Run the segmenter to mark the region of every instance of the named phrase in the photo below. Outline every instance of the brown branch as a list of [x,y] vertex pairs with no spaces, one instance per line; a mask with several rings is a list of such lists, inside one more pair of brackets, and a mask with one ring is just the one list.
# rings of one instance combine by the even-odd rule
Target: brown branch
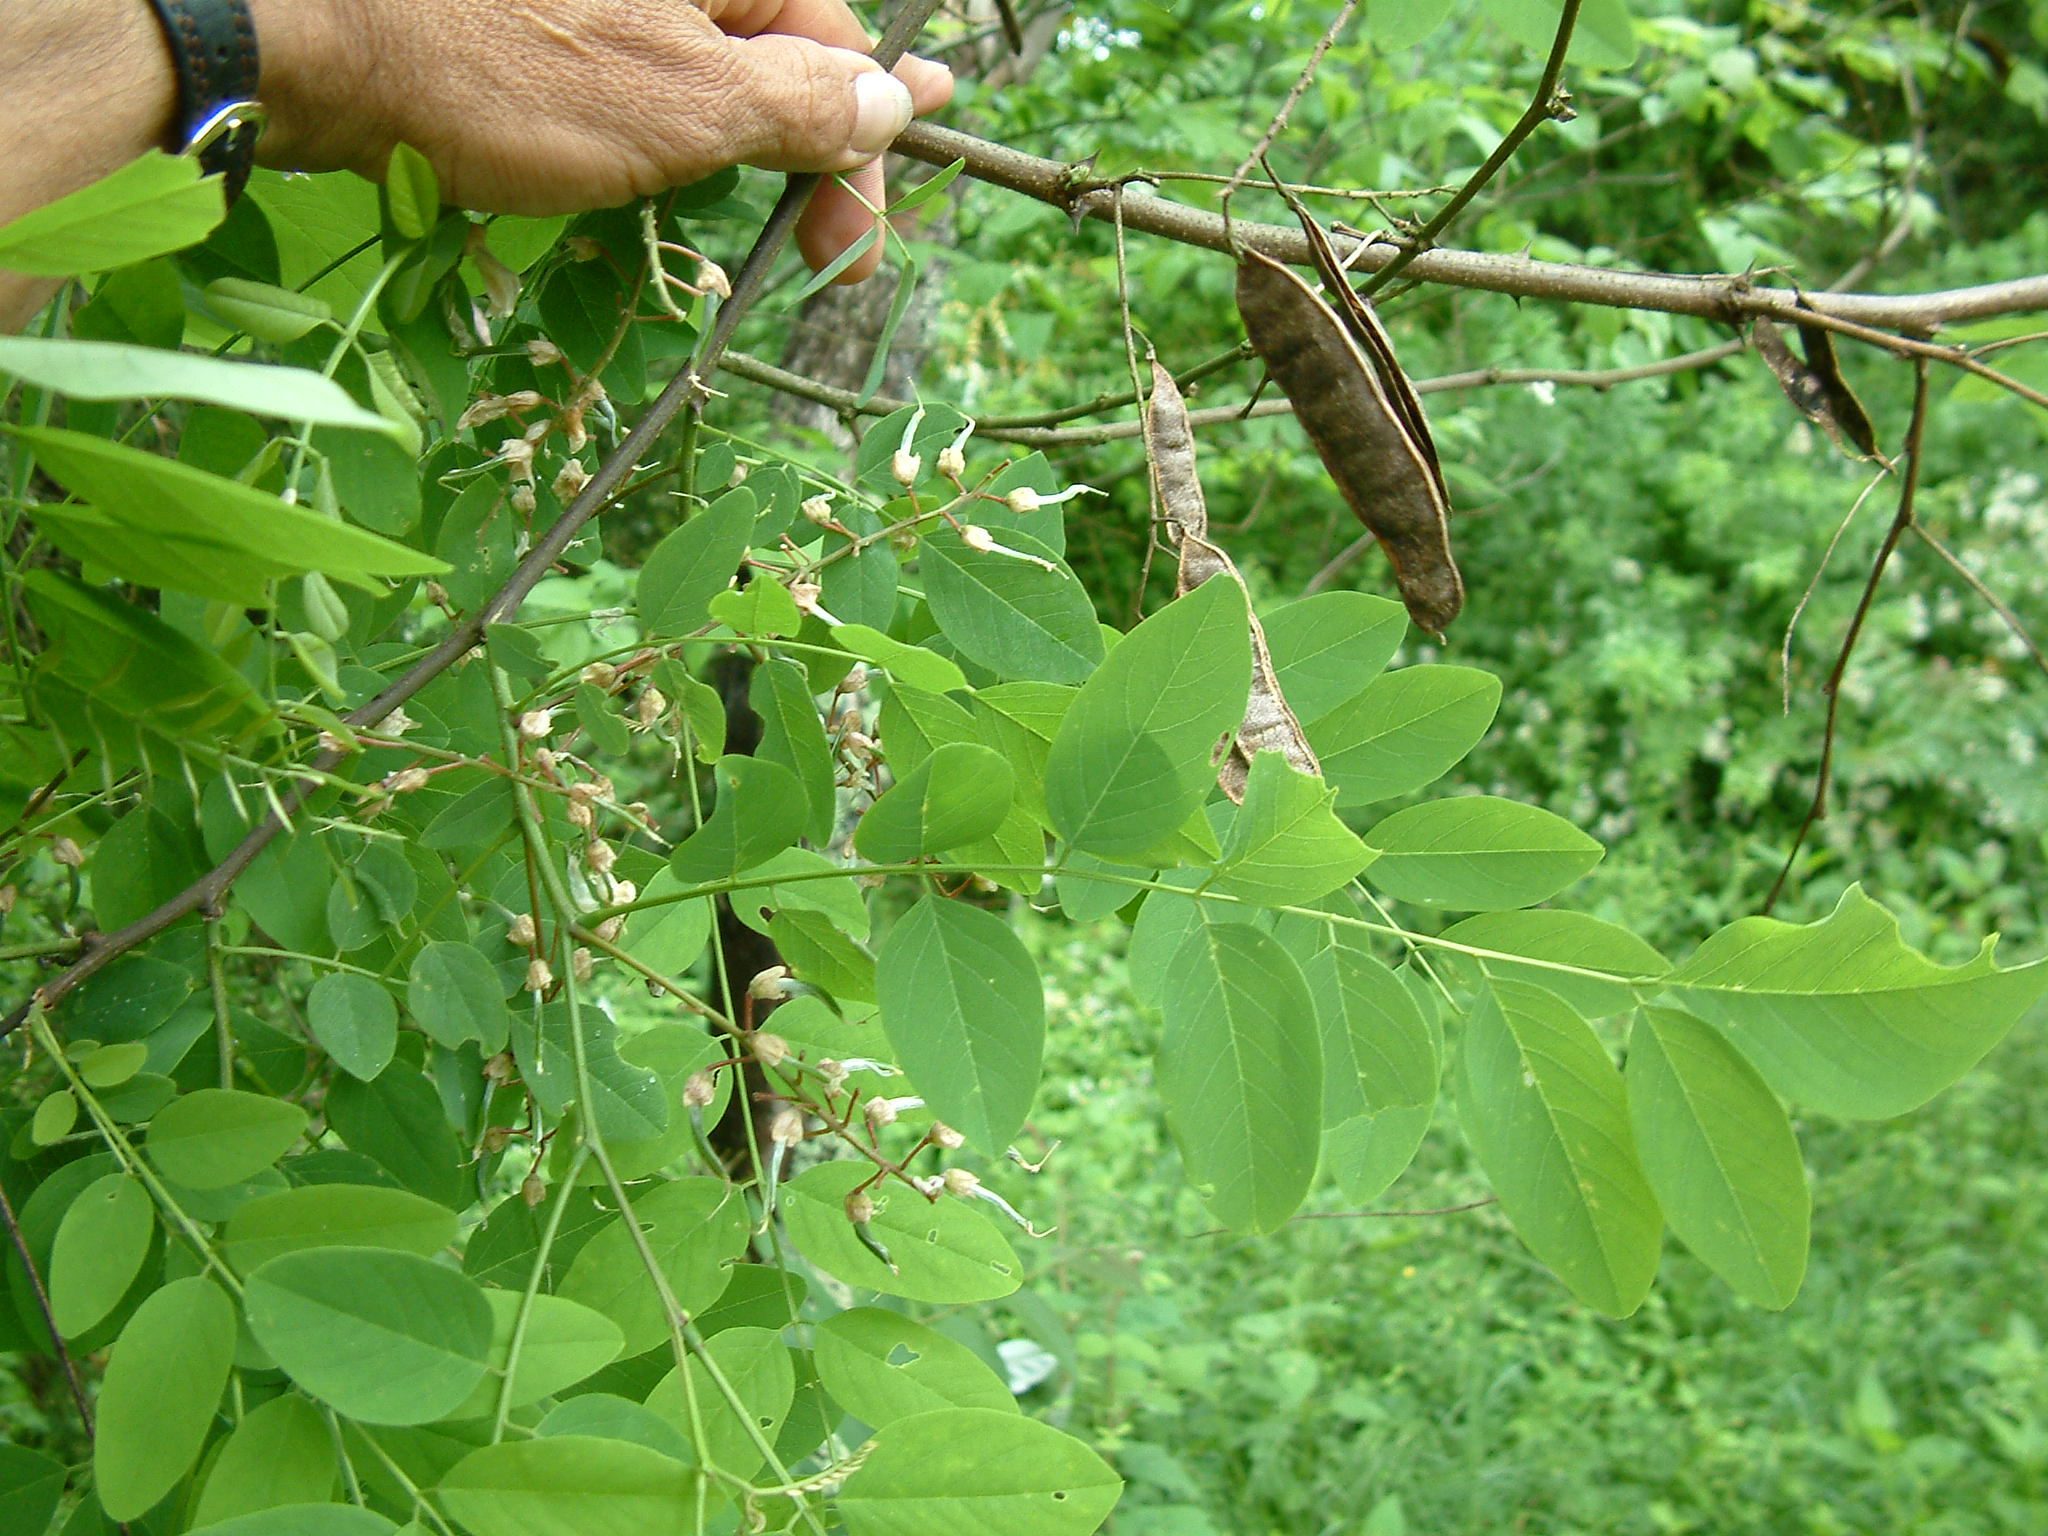
[[1827,703],[1822,749],[1813,799],[1784,864],[1761,910],[1766,917],[1773,911],[1812,827],[1826,816],[1837,730],[1841,687],[1854,650],[1874,602],[1881,579],[1907,528],[1912,526],[1922,460],[1922,441],[1929,397],[1929,370],[1924,360],[1917,367],[1912,414],[1903,452],[1907,460],[1896,514],[1872,564],[1865,586],[1823,690]]
[[[1749,313],[1811,324],[1840,320],[1925,334],[1946,325],[2017,312],[2048,309],[2048,274],[1965,288],[1899,295],[1811,292],[1750,284],[1743,276],[1662,274],[1548,262],[1520,256],[1440,248],[1417,254],[1404,274],[1413,280],[1552,301],[1687,314],[1735,325]],[[1111,221],[1115,182],[1096,177],[1087,167],[1035,156],[934,124],[917,121],[894,142],[893,150],[937,166],[965,160],[965,174],[1060,208],[1076,217]],[[1158,197],[1134,182],[1123,206],[1126,228],[1221,252],[1229,250],[1221,217]],[[1233,228],[1239,242],[1296,265],[1308,265],[1307,238],[1294,227],[1236,221]],[[1381,240],[1338,245],[1348,264],[1370,273],[1391,264],[1405,247],[1397,241]]]
[[[585,523],[608,503],[676,415],[705,397],[704,381],[716,369],[740,321],[765,289],[767,276],[821,177],[793,175],[751,248],[694,364],[678,373],[495,594],[370,703],[344,717],[349,726],[371,726],[405,703],[480,642],[487,624],[508,620],[571,544]],[[97,937],[80,959],[39,988],[36,997],[49,1009],[104,966],[196,911],[217,907],[230,887],[285,828],[285,819],[274,810],[212,871],[150,913],[114,933]],[[941,0],[906,0],[875,49],[876,60],[888,68],[899,60]],[[0,1023],[2,1038],[26,1022],[33,1003],[24,1003]],[[287,793],[281,803],[285,817],[303,805],[313,789],[304,786]],[[313,771],[324,774],[342,762],[343,754],[324,751],[312,760]]]
[[93,1437],[95,1429],[91,1408],[75,1363],[57,1326],[47,1289],[35,1263],[15,1211],[4,1187],[0,1187],[0,1223],[4,1223],[13,1247],[28,1279],[41,1316],[49,1332],[53,1349],[57,1355],[70,1392],[88,1439]]
[[1543,122],[1572,115],[1559,86],[1567,52],[1576,26],[1582,0],[1565,0],[1554,40],[1529,106],[1504,138],[1461,189],[1415,235],[1411,244],[1378,272],[1361,290],[1368,297],[1382,289],[1433,245],[1436,238],[1474,198]]
[[[1418,394],[1493,386],[1544,383],[1599,389],[1706,367],[1744,351],[1746,343],[1740,339],[1648,364],[1608,370],[1585,370],[1487,367],[1413,382]],[[819,403],[846,414],[888,415],[913,403],[879,395],[862,402],[857,393],[785,370],[748,354],[728,352],[720,367],[752,382]],[[1038,448],[1092,446],[1141,435],[1142,425],[1134,420],[1093,427],[1060,429],[1006,425],[1014,418],[992,418],[977,424],[976,436]],[[1239,405],[1206,408],[1188,413],[1191,426],[1221,425],[1253,417],[1289,414],[1293,407],[1284,399],[1261,401],[1249,408]],[[1128,393],[1098,396],[1095,400],[1051,414],[1056,420],[1132,404]],[[1177,377],[1176,383],[1214,371],[1239,355],[1232,352]]]

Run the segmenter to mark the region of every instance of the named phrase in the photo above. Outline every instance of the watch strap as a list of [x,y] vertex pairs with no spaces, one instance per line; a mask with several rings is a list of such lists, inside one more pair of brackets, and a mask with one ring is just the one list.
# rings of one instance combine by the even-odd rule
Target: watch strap
[[178,90],[176,136],[179,152],[196,153],[205,172],[223,175],[230,201],[241,193],[253,164],[261,114],[255,108],[260,78],[260,57],[254,23],[247,0],[149,0],[163,25],[175,70]]

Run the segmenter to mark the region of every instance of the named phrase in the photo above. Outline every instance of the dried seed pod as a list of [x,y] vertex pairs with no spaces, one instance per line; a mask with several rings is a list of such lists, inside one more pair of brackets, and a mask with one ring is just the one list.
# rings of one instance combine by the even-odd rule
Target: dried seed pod
[[1751,322],[1751,340],[1793,407],[1823,429],[1837,448],[1877,457],[1874,429],[1866,412],[1843,378],[1826,329],[1801,325],[1800,332],[1807,360],[1803,362],[1787,347],[1779,327],[1769,318],[1758,314]]
[[1831,414],[1842,435],[1864,455],[1873,458],[1882,458],[1871,418],[1842,374],[1829,331],[1819,326],[1799,325],[1799,332],[1808,367],[1818,382]]
[[[1237,304],[1248,335],[1349,505],[1387,553],[1413,622],[1438,638],[1462,607],[1464,591],[1448,540],[1448,503],[1427,424],[1364,300],[1350,299],[1364,322],[1346,323],[1308,282],[1282,263],[1248,248],[1238,261]],[[1338,287],[1352,292],[1337,273]]]
[[[1153,364],[1153,390],[1145,419],[1147,448],[1168,528],[1179,558],[1175,595],[1182,596],[1213,576],[1223,574],[1243,588],[1245,582],[1226,552],[1207,538],[1206,502],[1200,484],[1185,402],[1172,378],[1155,360]],[[1243,721],[1219,767],[1218,782],[1232,802],[1242,804],[1253,757],[1260,750],[1279,750],[1297,771],[1320,778],[1320,764],[1299,722],[1284,698],[1261,624],[1254,613],[1250,617],[1253,676]]]

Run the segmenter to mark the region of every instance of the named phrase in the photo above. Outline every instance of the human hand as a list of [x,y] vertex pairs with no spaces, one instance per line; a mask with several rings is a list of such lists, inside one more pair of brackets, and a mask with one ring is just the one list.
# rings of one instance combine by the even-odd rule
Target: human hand
[[[429,158],[450,201],[481,211],[544,215],[617,205],[742,162],[780,171],[843,172],[855,191],[879,208],[885,200],[879,154],[916,113],[935,110],[951,98],[952,76],[942,65],[910,56],[888,75],[866,56],[871,42],[841,0],[259,0],[254,7],[265,54],[263,94],[271,119],[261,150],[266,163],[303,169],[348,169],[379,177],[395,144],[405,142]],[[797,228],[799,249],[814,269],[825,265],[873,227],[874,217],[847,188],[827,182]],[[879,244],[841,274],[841,282],[867,277],[882,257]]]

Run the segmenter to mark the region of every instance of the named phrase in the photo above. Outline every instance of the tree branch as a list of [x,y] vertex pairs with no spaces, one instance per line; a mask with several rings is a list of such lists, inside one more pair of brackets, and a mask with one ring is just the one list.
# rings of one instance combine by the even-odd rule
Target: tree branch
[[[1600,389],[1709,366],[1744,351],[1748,343],[1737,338],[1712,347],[1637,366],[1607,370],[1584,370],[1492,367],[1413,381],[1418,394],[1484,387],[1544,383]],[[822,404],[841,413],[882,416],[910,407],[914,403],[878,395],[863,401],[857,393],[785,370],[748,354],[728,352],[720,368],[755,383]],[[1059,428],[1004,426],[998,418],[977,425],[976,437],[1039,448],[1092,446],[1141,435],[1142,423],[1124,421],[1089,427]],[[1233,405],[1190,411],[1190,426],[1214,426],[1248,418],[1290,414],[1292,405],[1284,399],[1263,400],[1249,407]],[[1127,394],[1107,395],[1053,416],[1075,416],[1132,404]]]
[[[1543,300],[1686,314],[1733,324],[1754,313],[1793,323],[1839,320],[1925,335],[1949,324],[2048,307],[2048,274],[1965,288],[1903,295],[1803,292],[1797,289],[1754,285],[1744,276],[1667,274],[1618,270],[1535,260],[1527,257],[1438,248],[1414,255],[1404,274],[1414,280]],[[1074,217],[1112,221],[1115,181],[1096,177],[1087,167],[1034,156],[934,124],[916,122],[894,142],[893,150],[937,166],[965,160],[965,174],[1063,209]],[[1136,182],[1123,198],[1125,227],[1201,248],[1228,251],[1221,217],[1165,200]],[[1293,227],[1234,221],[1238,241],[1291,264],[1308,265],[1307,239]],[[1405,242],[1353,241],[1355,259],[1340,242],[1339,251],[1360,271],[1377,272],[1404,254]]]
[[1906,530],[1913,525],[1923,455],[1922,442],[1929,401],[1929,372],[1924,360],[1917,367],[1912,412],[1904,449],[1906,464],[1897,511],[1877,554],[1833,666],[1823,688],[1827,704],[1821,756],[1813,799],[1786,860],[1762,908],[1762,915],[1770,915],[1788,881],[1805,840],[1814,825],[1826,817],[1838,723],[1840,692],[1853,652],[1875,600],[1878,586]]

